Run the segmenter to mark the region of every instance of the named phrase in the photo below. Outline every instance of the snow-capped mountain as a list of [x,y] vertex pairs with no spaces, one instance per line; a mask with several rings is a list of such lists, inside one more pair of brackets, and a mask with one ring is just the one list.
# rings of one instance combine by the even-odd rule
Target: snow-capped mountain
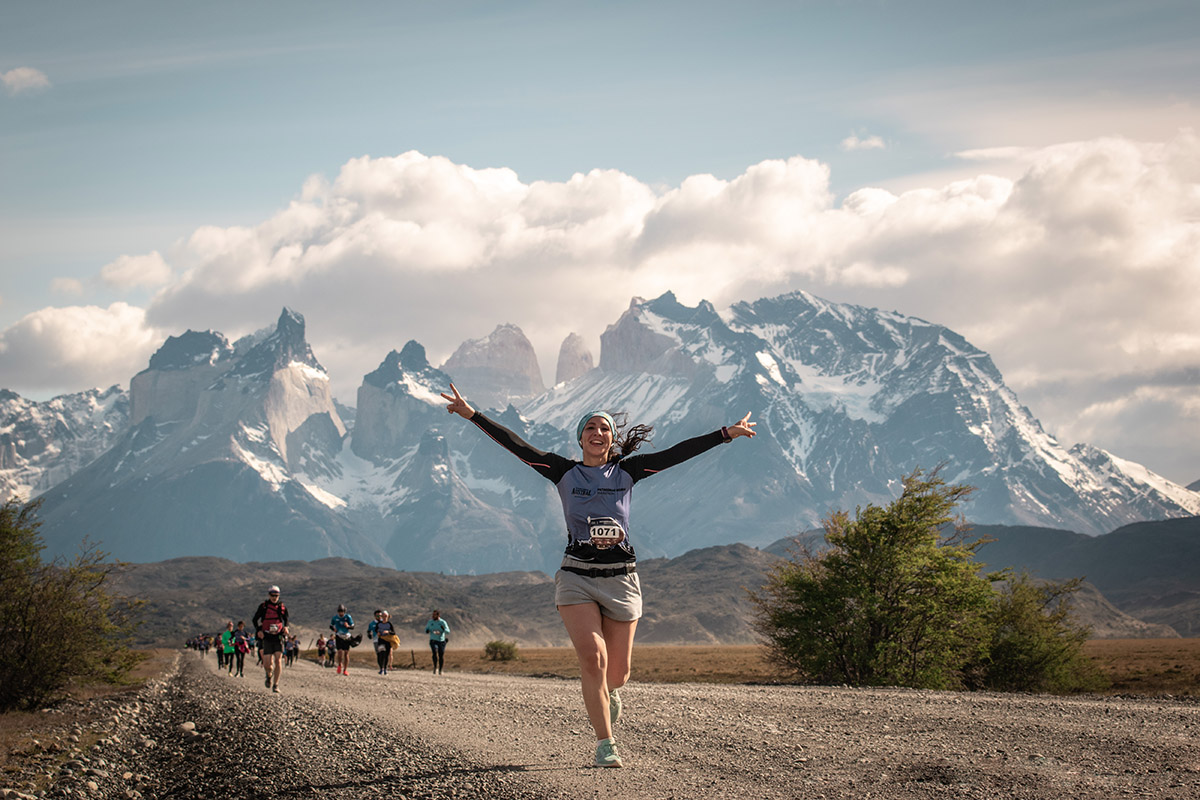
[[[751,412],[760,425],[752,447],[735,449],[723,476],[701,493],[686,490],[691,478],[679,478],[666,494],[708,498],[724,494],[734,508],[753,507],[752,521],[739,522],[717,502],[694,519],[697,525],[709,518],[751,543],[779,525],[796,530],[815,527],[830,511],[891,500],[901,476],[918,467],[928,470],[942,464],[945,479],[978,487],[966,513],[977,522],[1050,526],[1097,535],[1134,521],[1200,513],[1200,496],[1141,467],[1083,444],[1067,449],[1049,435],[1009,388],[988,356],[945,327],[896,313],[826,302],[802,292],[735,305],[720,315],[707,302],[690,309],[668,294],[650,302],[638,301],[602,336],[601,369],[547,393],[523,408],[528,417],[564,428],[572,425],[579,410],[597,402],[629,411],[633,420],[655,425],[660,442],[672,442]],[[663,522],[689,512],[683,507],[663,513]]]
[[[43,532],[62,549],[87,533],[120,558],[143,561],[179,555],[219,555],[245,561],[344,555],[383,566],[452,572],[553,569],[564,537],[557,498],[550,484],[462,419],[446,415],[442,397],[451,380],[479,408],[541,448],[578,457],[572,434],[579,415],[598,406],[627,413],[630,421],[655,425],[653,448],[712,431],[751,412],[759,436],[721,447],[638,484],[631,537],[641,557],[674,556],[695,548],[740,541],[761,546],[815,526],[832,511],[892,500],[905,473],[940,466],[945,479],[978,487],[965,513],[974,522],[1044,526],[1098,535],[1130,522],[1200,514],[1200,495],[1097,448],[1058,444],[1009,390],[988,356],[945,327],[899,314],[829,302],[798,292],[717,310],[707,303],[684,307],[672,294],[635,302],[602,336],[598,366],[524,401],[537,368],[521,331],[502,325],[492,337],[459,349],[465,356],[435,369],[417,341],[387,355],[359,388],[353,429],[349,434],[329,393],[327,375],[303,338],[303,319],[286,309],[275,328],[232,344],[213,331],[172,337],[130,385],[130,428],[105,455],[44,495]],[[567,361],[579,362],[581,342],[568,339]],[[492,346],[514,359],[481,357]]]
[[117,385],[104,390],[95,389],[56,397],[44,402],[32,401],[0,388],[0,499],[18,498],[24,501],[40,494],[71,475],[106,451],[127,427],[130,413],[128,394]]
[[337,554],[382,563],[387,561],[381,549],[355,529],[342,510],[346,503],[305,478],[335,479],[344,428],[333,405],[327,375],[305,342],[303,318],[285,308],[275,328],[230,345],[221,334],[210,331],[172,337],[131,382],[131,425],[104,455],[43,494],[42,532],[50,552],[70,552],[85,535],[119,560],[152,561],[187,554],[226,554],[238,560],[312,559]]

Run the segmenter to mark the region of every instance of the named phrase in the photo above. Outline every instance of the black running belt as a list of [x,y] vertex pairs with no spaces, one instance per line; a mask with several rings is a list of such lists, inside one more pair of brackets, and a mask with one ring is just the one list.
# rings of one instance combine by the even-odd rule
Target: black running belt
[[580,568],[568,566],[563,566],[560,568],[564,571],[588,577],[614,577],[623,575],[636,573],[636,565],[625,565],[620,567],[610,568]]

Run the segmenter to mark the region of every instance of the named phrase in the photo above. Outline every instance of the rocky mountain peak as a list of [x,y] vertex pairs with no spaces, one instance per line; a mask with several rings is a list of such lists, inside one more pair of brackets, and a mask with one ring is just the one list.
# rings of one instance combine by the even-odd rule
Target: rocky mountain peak
[[284,307],[274,331],[256,343],[240,358],[230,374],[236,376],[264,376],[269,378],[275,371],[292,363],[301,363],[324,372],[324,368],[318,362],[305,338],[305,323],[303,315]]
[[601,338],[600,368],[606,372],[643,373],[675,377],[692,378],[697,374],[697,364],[686,351],[678,330],[684,327],[693,328],[722,324],[710,303],[702,302],[697,308],[689,308],[680,304],[673,293],[668,292],[653,300],[647,301],[637,298],[615,323],[607,327]]
[[395,386],[417,386],[427,384],[440,385],[448,383],[449,379],[444,373],[431,366],[427,360],[425,348],[415,340],[409,340],[399,352],[392,349],[376,369],[364,377],[364,383],[382,389],[393,391]]
[[428,364],[424,347],[411,339],[399,352],[392,349],[376,370],[366,375],[358,391],[354,429],[351,439],[351,450],[360,457],[378,462],[396,457],[414,430],[419,430],[444,417],[443,402],[438,392],[446,390],[450,380],[449,376]]
[[545,390],[534,348],[521,329],[514,324],[500,324],[487,338],[465,341],[441,367],[474,402],[481,407],[503,408],[510,403],[527,399]]
[[417,372],[426,370],[430,368],[425,349],[421,344],[414,340],[410,340],[404,346],[399,354],[400,365],[407,370]]
[[234,349],[225,336],[220,333],[211,330],[200,332],[189,330],[179,336],[170,336],[166,341],[151,357],[148,368],[152,370],[161,370],[188,369],[200,365],[213,365],[233,357]]
[[564,383],[579,377],[591,370],[594,366],[592,354],[584,342],[583,338],[573,331],[564,340],[561,345],[557,364],[555,381],[559,384]]

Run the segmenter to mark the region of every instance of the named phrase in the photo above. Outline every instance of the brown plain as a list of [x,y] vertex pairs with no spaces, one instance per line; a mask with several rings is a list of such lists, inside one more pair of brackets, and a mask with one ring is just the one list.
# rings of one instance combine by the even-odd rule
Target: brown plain
[[[1096,639],[1085,643],[1085,652],[1094,659],[1112,683],[1109,694],[1170,695],[1178,697],[1200,697],[1200,638],[1177,639]],[[635,646],[631,681],[661,683],[693,682],[761,684],[790,683],[792,679],[765,661],[765,650],[759,646]],[[579,678],[579,669],[573,649],[563,648],[520,648],[518,659],[511,661],[492,661],[483,656],[481,648],[447,649],[445,667],[449,670],[544,677]],[[395,665],[402,668],[429,669],[429,651],[411,650],[396,653]],[[356,652],[352,655],[355,663],[367,668],[374,664],[374,654]]]

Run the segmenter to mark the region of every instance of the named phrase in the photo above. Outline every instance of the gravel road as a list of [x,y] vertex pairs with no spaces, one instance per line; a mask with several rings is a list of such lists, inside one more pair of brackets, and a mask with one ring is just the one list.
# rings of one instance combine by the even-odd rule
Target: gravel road
[[284,670],[280,695],[269,692],[257,668],[241,680],[216,673],[214,660],[186,653],[168,675],[116,709],[100,743],[69,761],[46,796],[106,798],[385,798],[514,800],[528,798],[890,798],[1179,798],[1200,798],[1200,704],[1163,698],[1084,698],[818,687],[675,685],[633,684],[622,691],[626,712],[615,729],[625,769],[592,769],[593,746],[576,681],[401,670],[384,677],[364,668],[344,677],[306,662]]

